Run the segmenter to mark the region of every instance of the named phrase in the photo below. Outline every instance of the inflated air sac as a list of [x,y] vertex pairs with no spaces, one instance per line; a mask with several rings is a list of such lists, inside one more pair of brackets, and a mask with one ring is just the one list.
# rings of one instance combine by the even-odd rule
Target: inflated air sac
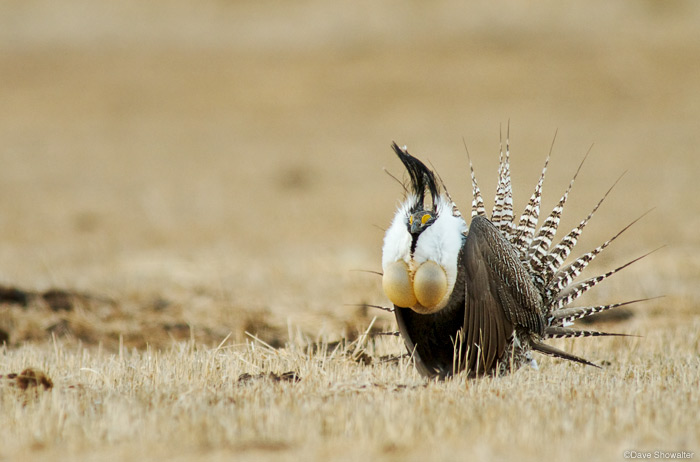
[[408,266],[404,261],[396,261],[386,266],[384,270],[382,281],[384,292],[394,305],[401,307],[413,307],[418,302],[414,294]]
[[447,277],[443,268],[434,261],[426,261],[417,268],[413,280],[413,292],[420,306],[416,306],[414,310],[420,313],[430,313],[437,310],[447,291]]

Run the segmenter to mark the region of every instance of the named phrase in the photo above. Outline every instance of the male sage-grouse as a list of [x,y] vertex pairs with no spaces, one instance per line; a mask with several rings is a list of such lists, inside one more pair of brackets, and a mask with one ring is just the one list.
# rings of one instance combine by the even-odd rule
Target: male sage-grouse
[[439,177],[419,160],[394,143],[393,149],[407,170],[410,182],[404,185],[405,197],[384,237],[382,262],[384,291],[393,304],[400,334],[420,373],[429,377],[444,377],[464,371],[471,376],[506,373],[526,364],[536,365],[530,353],[534,351],[593,366],[591,362],[542,343],[547,338],[616,335],[571,328],[573,320],[641,300],[597,306],[568,307],[570,303],[602,281],[640,258],[599,276],[577,282],[573,281],[590,262],[631,224],[600,246],[562,267],[586,224],[605,198],[606,193],[590,214],[552,248],[552,243],[566,201],[578,171],[552,212],[537,230],[541,193],[549,156],[533,193],[519,220],[514,221],[508,145],[504,156],[501,149],[498,184],[491,218],[487,218],[482,197],[470,162],[473,198],[471,222],[468,226]]

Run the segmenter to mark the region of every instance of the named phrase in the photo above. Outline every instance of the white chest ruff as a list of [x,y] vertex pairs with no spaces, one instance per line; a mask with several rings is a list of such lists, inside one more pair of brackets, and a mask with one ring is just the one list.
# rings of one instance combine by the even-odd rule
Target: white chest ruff
[[415,203],[415,198],[409,197],[399,208],[390,227],[385,234],[382,260],[384,276],[383,281],[384,290],[395,305],[411,308],[420,313],[430,313],[440,310],[447,304],[456,282],[458,257],[464,241],[464,234],[468,228],[461,216],[453,216],[452,205],[446,198],[440,197],[435,212],[436,220],[419,235],[412,253],[411,248],[413,239],[408,230],[408,221],[409,211]]

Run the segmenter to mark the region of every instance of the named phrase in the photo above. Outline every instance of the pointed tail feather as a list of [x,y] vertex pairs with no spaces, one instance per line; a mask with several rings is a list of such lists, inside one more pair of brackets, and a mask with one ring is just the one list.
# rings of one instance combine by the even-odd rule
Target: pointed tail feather
[[611,238],[593,250],[579,257],[574,261],[557,272],[551,279],[546,288],[545,293],[548,300],[554,299],[561,291],[565,290],[592,261],[599,254],[613,242],[617,238],[623,233],[649,213],[652,208],[627,225]]
[[615,333],[611,333],[595,331],[574,329],[572,328],[551,326],[545,329],[544,338],[576,338],[583,337],[606,336],[621,336],[628,337],[633,335]]
[[501,190],[503,184],[504,170],[504,165],[502,141],[502,127],[499,134],[500,138],[499,143],[499,159],[498,178],[498,182],[496,190],[491,218],[491,222],[496,226],[496,217],[498,217],[500,222],[500,214],[503,206],[503,202],[499,200],[502,191]]
[[554,327],[562,327],[576,320],[584,318],[601,312],[635,303],[651,300],[659,297],[640,299],[624,302],[603,305],[579,307],[562,308],[553,312],[550,319],[550,325]]
[[565,352],[552,346],[545,344],[537,342],[531,341],[531,345],[532,349],[539,352],[547,355],[556,357],[598,368],[600,367],[591,362],[579,357]]
[[434,167],[431,162],[431,166],[433,170],[435,175],[442,186],[442,192],[447,198],[451,205],[452,211],[452,215],[456,217],[461,217],[461,213],[458,208],[456,204],[452,198],[442,178]]
[[515,247],[520,251],[521,260],[525,260],[527,256],[527,250],[531,243],[535,233],[539,218],[542,188],[547,168],[551,155],[551,151],[546,160],[541,175],[533,193],[519,220],[512,242]]
[[[544,264],[543,260],[551,245],[552,239],[557,231],[563,209],[575,181],[590,151],[590,148],[580,164],[561,199],[552,211],[538,231],[537,235],[533,240],[528,250],[528,256],[530,260],[530,264],[536,275],[542,274]],[[543,288],[544,282],[540,276],[536,276],[535,280]]]
[[482,198],[481,192],[478,186],[472,163],[466,143],[463,138],[464,145],[467,155],[469,161],[470,173],[472,185],[472,193],[473,197],[472,204],[472,218],[476,216],[484,216],[486,215],[483,197]]
[[616,273],[656,251],[663,247],[660,247],[630,261],[629,262],[606,273],[586,280],[568,287],[568,288],[560,293],[555,299],[552,304],[552,309],[557,310],[567,305],[604,280]]
[[512,234],[513,211],[512,190],[509,161],[509,125],[506,140],[506,146],[505,157],[503,153],[502,140],[501,145],[499,163],[499,180],[494,201],[494,204],[491,221],[508,239]]
[[554,274],[561,266],[575,246],[584,228],[601,205],[615,186],[624,175],[624,172],[613,184],[603,196],[585,219],[580,222],[578,226],[571,230],[569,234],[563,238],[560,242],[546,257],[544,268],[544,280],[545,284],[549,284]]

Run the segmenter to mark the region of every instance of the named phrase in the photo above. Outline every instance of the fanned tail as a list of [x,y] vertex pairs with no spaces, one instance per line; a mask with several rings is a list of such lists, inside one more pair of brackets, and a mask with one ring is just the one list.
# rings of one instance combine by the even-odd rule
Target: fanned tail
[[[540,225],[540,217],[543,185],[556,137],[556,132],[538,180],[526,206],[519,217],[514,217],[510,163],[509,126],[504,144],[501,138],[497,186],[490,221],[512,245],[542,298],[542,311],[545,327],[541,330],[527,332],[526,342],[533,351],[599,368],[592,362],[543,343],[548,338],[573,338],[629,335],[578,329],[572,326],[575,321],[601,312],[652,299],[648,298],[599,305],[568,307],[572,302],[606,279],[657,250],[653,250],[603,274],[576,283],[577,278],[594,259],[616,239],[649,212],[644,213],[599,246],[566,264],[580,239],[583,231],[624,175],[620,175],[584,218],[559,241],[554,241],[568,197],[579,174],[590,153],[590,148],[579,164],[562,196]],[[472,188],[472,218],[479,216],[486,218],[484,201],[476,179],[472,162],[469,157],[469,165]],[[514,332],[514,345],[521,345],[516,342],[518,334]],[[466,330],[470,331],[475,326],[465,325]],[[521,346],[527,351],[527,345]]]

